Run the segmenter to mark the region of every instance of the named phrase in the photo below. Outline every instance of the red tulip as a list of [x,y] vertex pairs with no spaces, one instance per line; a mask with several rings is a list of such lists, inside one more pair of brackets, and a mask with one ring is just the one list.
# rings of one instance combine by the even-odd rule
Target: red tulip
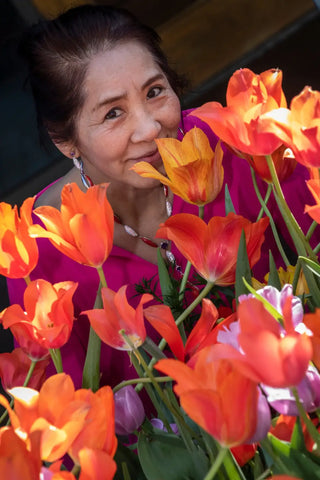
[[227,217],[213,217],[207,224],[197,216],[189,214],[178,214],[171,217],[161,225],[155,236],[172,240],[181,253],[187,258],[202,277],[209,281],[221,286],[234,284],[238,250],[242,229],[245,233],[248,257],[252,268],[260,257],[260,249],[264,239],[264,232],[270,222],[266,217],[254,223],[241,216],[229,213]]
[[79,263],[95,267],[100,267],[105,261],[111,250],[113,242],[114,217],[111,206],[107,199],[106,194],[108,184],[101,184],[90,187],[86,192],[82,192],[76,184],[73,183],[65,185],[62,191],[61,198],[62,202],[60,211],[53,207],[49,206],[43,206],[36,208],[34,212],[42,221],[47,229],[45,229],[39,225],[33,225],[29,230],[31,236],[39,238],[49,238],[55,247],[64,254]]
[[10,278],[22,278],[27,277],[37,264],[38,260],[38,247],[35,239],[31,238],[28,232],[29,225],[32,225],[32,219],[31,217],[34,198],[29,197],[24,201],[20,209],[20,219],[18,213],[17,206],[12,207],[8,203],[0,202],[0,274]]
[[[126,284],[116,292],[106,287],[102,288],[101,293],[104,309],[95,309],[82,312],[84,314],[88,315],[89,320],[92,327],[103,342],[116,349],[123,350],[132,350],[132,348],[137,348],[145,342],[146,332],[144,324],[143,309],[143,305],[154,298],[149,294],[142,294],[138,307],[135,309],[129,304],[126,295]],[[128,337],[133,347],[128,344],[121,333],[121,330]]]
[[75,282],[61,282],[56,284],[52,284],[44,280],[35,280],[28,285],[24,293],[24,301],[25,311],[17,304],[9,306],[0,315],[0,320],[5,328],[10,328],[14,336],[22,348],[28,353],[31,358],[41,358],[48,353],[48,349],[59,348],[67,342],[70,336],[74,319],[74,311],[72,301],[72,297],[77,286]]
[[[23,386],[31,365],[31,360],[23,350],[22,348],[15,348],[11,353],[0,353],[0,375],[2,387],[6,390],[18,386]],[[49,363],[49,358],[37,362],[32,374],[31,378],[28,383],[29,387],[38,390],[46,379],[46,368]]]
[[190,333],[184,346],[179,330],[169,307],[165,305],[153,305],[145,309],[144,313],[146,318],[157,331],[167,342],[177,359],[184,361],[192,356],[204,346],[210,344],[210,334],[219,316],[217,309],[211,301],[203,298],[201,315]]
[[177,360],[167,359],[158,361],[155,368],[165,374],[170,376],[177,382],[174,389],[180,400],[181,405],[185,412],[200,426],[218,440],[221,445],[231,447],[245,443],[249,440],[256,430],[257,416],[258,392],[257,384],[240,373],[232,360],[221,359],[216,361],[211,361],[210,352],[216,347],[207,347],[199,352],[196,357],[193,368]]
[[273,153],[283,142],[267,127],[263,128],[260,122],[261,115],[274,109],[287,106],[286,100],[282,90],[282,72],[274,68],[257,75],[247,68],[236,71],[229,80],[226,98],[228,106],[224,107],[219,103],[215,102],[207,103],[192,112],[192,116],[196,116],[207,123],[216,134],[220,138],[231,147],[243,153],[251,155],[265,155]]

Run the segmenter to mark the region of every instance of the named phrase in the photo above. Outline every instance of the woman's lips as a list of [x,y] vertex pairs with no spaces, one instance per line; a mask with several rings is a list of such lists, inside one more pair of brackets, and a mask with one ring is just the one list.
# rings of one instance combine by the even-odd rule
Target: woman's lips
[[158,150],[157,149],[152,152],[145,154],[140,157],[134,159],[136,163],[144,161],[148,163],[154,164],[158,164],[162,163],[162,161]]

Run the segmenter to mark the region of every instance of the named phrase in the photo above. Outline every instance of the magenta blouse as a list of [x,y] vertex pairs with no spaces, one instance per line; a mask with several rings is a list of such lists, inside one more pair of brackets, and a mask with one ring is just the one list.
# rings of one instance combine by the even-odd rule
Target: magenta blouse
[[[80,388],[89,330],[89,323],[86,316],[80,315],[82,311],[93,308],[99,281],[96,269],[79,264],[60,253],[47,239],[38,239],[39,251],[39,263],[30,276],[32,280],[42,278],[54,283],[62,281],[77,281],[79,285],[74,296],[74,303],[76,320],[69,342],[61,349],[64,371],[72,376],[76,388]],[[124,284],[128,284],[128,297],[133,306],[138,302],[134,285],[141,282],[142,278],[150,279],[157,275],[157,266],[117,246],[113,246],[111,253],[103,266],[108,286],[116,291]],[[252,221],[256,220],[260,207],[253,188],[249,166],[246,161],[235,156],[226,148],[223,162],[225,179],[224,181],[228,186],[236,212],[244,216]],[[304,213],[304,205],[314,203],[304,181],[308,178],[307,170],[299,164],[294,173],[282,186],[289,205],[305,232],[311,223],[310,217]],[[130,364],[127,352],[115,350],[102,343],[101,366],[101,384],[115,385],[125,379],[136,377],[135,370]],[[266,239],[262,249],[263,253],[259,262],[254,268],[254,274],[260,281],[268,270],[268,251],[270,247],[276,253],[270,227],[266,233]],[[201,128],[208,136],[213,149],[218,139],[204,122],[192,116],[186,116],[191,111],[183,112],[181,128],[186,131],[195,126]],[[18,303],[23,305],[24,280],[7,280],[10,304]],[[215,201],[205,207],[205,220],[207,221],[214,215],[225,216],[224,187]],[[187,203],[174,195],[173,206],[173,213],[191,213],[198,214],[198,208]],[[268,204],[283,237],[290,243],[290,237],[272,198]],[[186,261],[172,244],[172,249],[178,264],[184,267]],[[54,373],[53,366],[49,366],[49,374]],[[266,191],[266,184],[260,181],[263,190]],[[275,254],[276,261],[281,264],[280,257]]]

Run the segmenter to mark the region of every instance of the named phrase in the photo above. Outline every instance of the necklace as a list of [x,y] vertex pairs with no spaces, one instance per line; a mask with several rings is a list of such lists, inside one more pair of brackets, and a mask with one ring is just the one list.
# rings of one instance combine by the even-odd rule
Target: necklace
[[[125,231],[129,236],[137,238],[149,246],[153,248],[158,248],[159,246],[158,244],[148,237],[141,235],[135,230],[130,226],[123,223],[118,215],[114,211],[114,221],[120,225],[122,225]],[[75,167],[79,170],[82,183],[86,189],[94,185],[90,177],[85,174],[82,159],[72,156]],[[160,242],[160,248],[165,252],[166,257],[171,263],[175,263],[175,258],[172,252],[168,249],[169,245],[169,241],[164,240]],[[165,198],[165,203],[167,216],[170,217],[172,213],[172,205],[168,197],[168,188],[166,185],[162,185]]]
[[[115,222],[123,226],[124,230],[129,236],[137,238],[149,246],[154,248],[158,248],[159,246],[158,244],[148,237],[139,234],[138,232],[128,225],[124,224],[116,213],[114,213],[114,218]],[[176,260],[172,252],[168,250],[169,245],[169,241],[164,240],[160,242],[160,248],[165,251],[166,256],[169,261],[173,263]],[[168,198],[168,187],[165,185],[163,185],[163,190],[165,198],[166,210],[167,216],[170,217],[172,213],[172,205]]]

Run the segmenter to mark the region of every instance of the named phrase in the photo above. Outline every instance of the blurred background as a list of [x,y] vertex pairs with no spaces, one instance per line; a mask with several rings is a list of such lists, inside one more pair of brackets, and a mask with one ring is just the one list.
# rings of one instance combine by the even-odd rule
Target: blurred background
[[[41,18],[52,18],[71,6],[86,3],[115,5],[129,9],[141,20],[155,28],[163,39],[163,47],[173,66],[178,72],[186,74],[191,84],[181,101],[184,108],[195,107],[207,101],[215,100],[225,104],[225,95],[228,79],[237,68],[247,67],[258,73],[270,68],[277,67],[283,71],[283,89],[289,102],[306,84],[320,91],[320,0],[122,0],[113,1],[39,0],[0,0],[0,200],[19,205],[27,197],[33,195],[53,180],[62,175],[71,167],[70,160],[64,159],[53,146],[47,152],[39,144],[32,98],[25,85],[26,71],[16,52],[20,34],[27,26],[36,22]],[[0,277],[0,311],[8,305],[5,279]],[[0,331],[0,352],[11,349],[11,338],[7,332]]]

